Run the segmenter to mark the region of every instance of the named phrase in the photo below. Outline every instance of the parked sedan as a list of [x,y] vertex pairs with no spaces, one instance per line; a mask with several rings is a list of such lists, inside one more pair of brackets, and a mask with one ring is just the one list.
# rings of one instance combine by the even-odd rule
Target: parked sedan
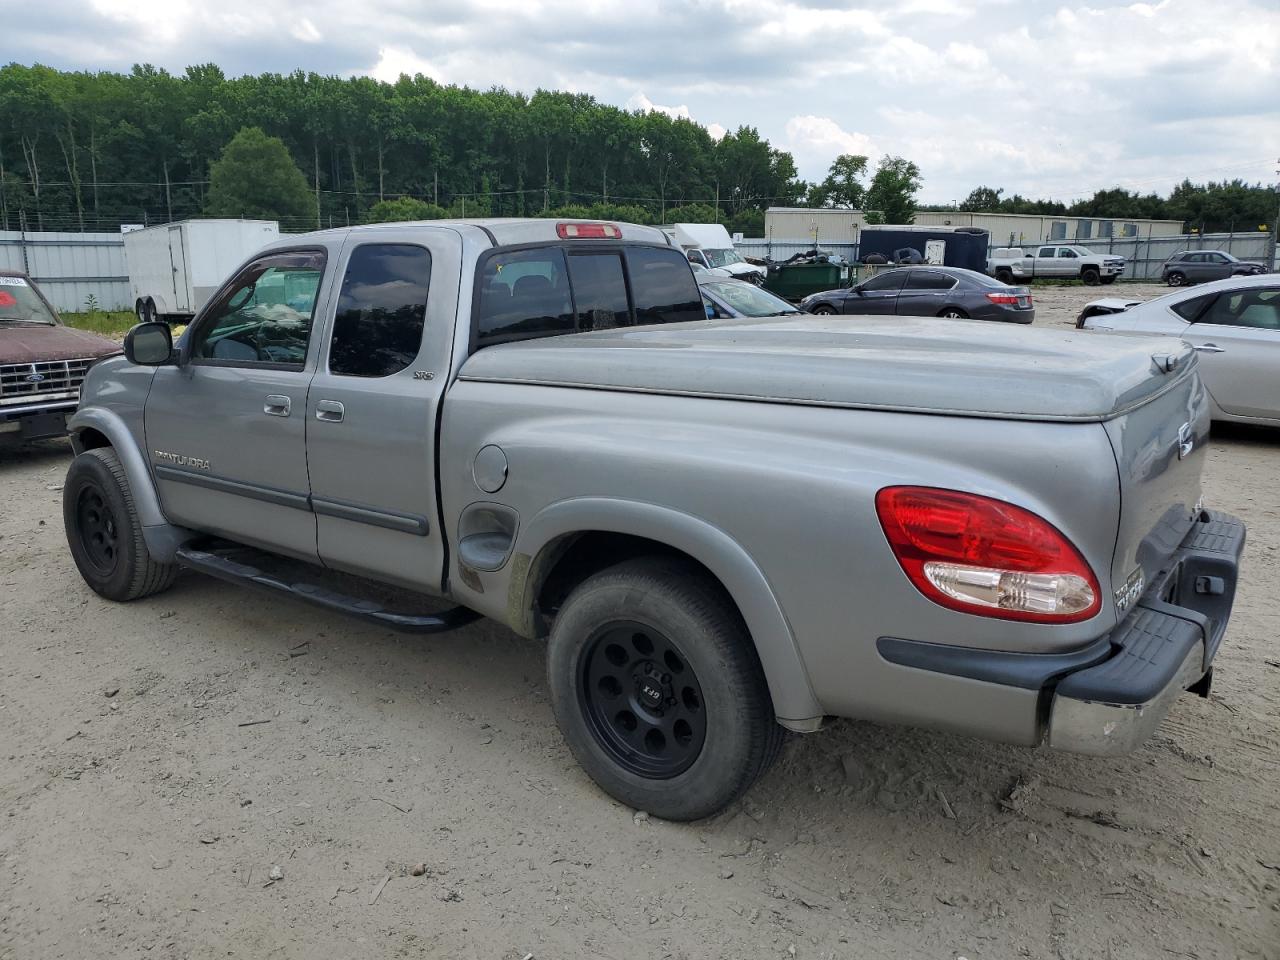
[[760,317],[799,314],[803,312],[787,301],[749,282],[719,276],[705,270],[695,272],[709,317],[716,318],[747,317]]
[[1183,251],[1172,256],[1162,267],[1162,280],[1172,286],[1181,286],[1193,283],[1220,280],[1235,276],[1247,276],[1267,273],[1265,265],[1259,262],[1243,261],[1224,251],[1214,250]]
[[822,314],[938,316],[942,317],[1029,323],[1034,320],[1034,307],[1029,287],[1010,286],[976,271],[940,266],[912,266],[882,270],[853,287],[820,292],[805,298],[800,304],[801,309],[811,313]]
[[1200,373],[1211,398],[1213,419],[1280,426],[1280,275],[1244,276],[1214,282],[1192,290],[1180,290],[1147,302],[1118,299],[1097,300],[1087,305],[1077,319],[1077,327],[1123,334],[1176,336],[1190,343],[1198,353]]

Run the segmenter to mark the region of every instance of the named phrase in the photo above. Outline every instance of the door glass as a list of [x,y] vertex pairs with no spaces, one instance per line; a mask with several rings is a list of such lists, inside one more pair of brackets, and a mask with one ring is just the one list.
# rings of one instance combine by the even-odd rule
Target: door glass
[[1069,259],[1074,259],[1079,257],[1074,251],[1069,248],[1059,248],[1058,253],[1058,258]]
[[680,253],[671,249],[644,247],[633,247],[626,251],[637,325],[699,321],[706,318],[697,284],[687,263]]
[[222,362],[237,365],[268,364],[300,369],[304,364],[324,261],[321,251],[272,255],[258,260],[245,269],[209,309],[194,332],[192,356],[196,362]]
[[926,290],[931,291],[951,289],[957,281],[952,277],[932,271],[914,271],[903,289]]
[[1052,258],[1055,254],[1055,248],[1051,247],[1042,247],[1036,255],[1041,258]]
[[906,279],[907,271],[893,270],[877,274],[860,285],[859,289],[865,292],[877,292],[896,291],[901,289]]
[[569,260],[569,272],[576,306],[579,331],[603,330],[632,325],[621,257],[617,252],[585,255],[570,255]]
[[1229,294],[1221,294],[1197,322],[1201,324],[1225,325],[1275,331],[1280,331],[1280,289],[1270,288],[1237,291]]
[[403,370],[416,358],[422,341],[431,268],[431,255],[425,248],[408,244],[367,244],[356,248],[350,256],[339,296],[329,357],[329,369],[333,374],[362,377],[386,377]]
[[[532,337],[575,332],[575,325],[564,255],[558,247],[498,253],[487,260],[482,274],[477,333],[478,346],[483,346]],[[690,269],[681,257],[681,266],[687,273]]]

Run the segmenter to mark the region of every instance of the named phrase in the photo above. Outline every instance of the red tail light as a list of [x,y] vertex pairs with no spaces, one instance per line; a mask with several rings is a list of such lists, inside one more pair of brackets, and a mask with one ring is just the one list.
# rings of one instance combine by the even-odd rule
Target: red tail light
[[922,594],[944,607],[988,617],[1043,623],[1072,623],[1092,618],[1102,606],[1099,582],[1081,554],[1056,528],[1037,515],[1009,503],[963,492],[931,488],[902,486],[883,488],[876,496],[876,511],[892,550],[910,580]]
[[1016,306],[1019,302],[1019,298],[1017,294],[994,293],[987,293],[986,296],[989,301],[995,304],[1010,305]]
[[557,234],[562,239],[621,239],[621,234],[620,228],[613,224],[605,223],[582,223],[562,222],[557,224]]

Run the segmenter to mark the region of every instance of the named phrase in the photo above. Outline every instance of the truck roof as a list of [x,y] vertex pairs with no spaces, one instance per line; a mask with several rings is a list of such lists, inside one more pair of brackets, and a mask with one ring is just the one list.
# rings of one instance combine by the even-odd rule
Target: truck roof
[[658,228],[622,222],[568,218],[462,218],[456,219],[401,221],[337,228],[281,238],[296,241],[302,237],[373,233],[417,227],[429,227],[476,228],[489,236],[495,245],[504,246],[530,243],[553,242],[560,239],[556,228],[561,223],[584,224],[606,224],[618,228],[622,240],[644,242],[669,246],[672,241]]

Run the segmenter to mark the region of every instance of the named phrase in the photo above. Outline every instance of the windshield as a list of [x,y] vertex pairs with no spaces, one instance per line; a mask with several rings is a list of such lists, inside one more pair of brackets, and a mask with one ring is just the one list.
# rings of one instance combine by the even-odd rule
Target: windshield
[[24,277],[0,276],[0,322],[13,322],[36,323],[53,325],[57,322],[53,314]]
[[703,288],[730,307],[734,311],[746,317],[762,317],[786,314],[793,314],[801,312],[786,301],[753,285],[742,282],[726,281],[717,283],[703,283]]
[[728,265],[744,262],[742,257],[736,253],[734,249],[704,249],[703,252],[710,266],[715,268],[724,267]]

